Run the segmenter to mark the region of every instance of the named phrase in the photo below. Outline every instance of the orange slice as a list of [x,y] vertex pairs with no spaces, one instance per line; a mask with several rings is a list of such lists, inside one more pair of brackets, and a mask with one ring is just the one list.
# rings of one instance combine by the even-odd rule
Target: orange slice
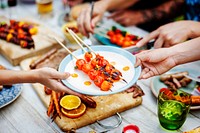
[[81,104],[81,100],[78,96],[72,95],[67,95],[63,97],[62,97],[60,101],[60,105],[65,109],[70,110],[78,108]]
[[67,110],[63,108],[61,108],[61,112],[66,116],[70,118],[77,118],[81,116],[85,113],[86,109],[86,108],[85,104],[81,103],[81,105],[76,109],[71,110]]

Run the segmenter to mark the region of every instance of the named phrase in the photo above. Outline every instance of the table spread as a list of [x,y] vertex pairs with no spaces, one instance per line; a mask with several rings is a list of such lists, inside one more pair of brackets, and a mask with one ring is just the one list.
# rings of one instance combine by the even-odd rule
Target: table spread
[[[17,132],[24,133],[35,132],[39,133],[54,132],[62,132],[59,128],[46,114],[47,109],[46,108],[32,87],[32,85],[27,83],[28,84],[23,84],[23,89],[21,95],[12,103],[0,109],[0,123],[1,127],[0,129],[0,133],[13,133]],[[160,126],[159,121],[157,115],[157,102],[155,97],[151,91],[150,85],[151,81],[151,78],[146,80],[138,80],[137,83],[143,90],[145,94],[142,98],[143,98],[142,104],[138,106],[121,113],[120,114],[122,117],[122,122],[120,126],[114,129],[107,131],[96,123],[86,126],[76,130],[77,133],[87,133],[91,131],[96,131],[97,133],[105,131],[109,133],[118,133],[122,132],[124,126],[131,124],[137,125],[139,128],[141,133],[163,133],[170,132],[165,130]],[[14,13],[15,17],[19,18],[23,18],[30,17],[38,20],[45,25],[50,28],[57,34],[64,37],[61,30],[61,27],[58,23],[58,19],[61,14],[64,10],[61,1],[54,1],[53,5],[54,9],[54,14],[52,18],[46,19],[39,19],[37,12],[36,5],[32,3],[26,4],[19,1]],[[183,126],[179,130],[174,132],[181,132],[190,130],[196,127],[200,126],[200,110],[191,110]],[[16,70],[21,70],[20,66],[12,66],[0,53],[0,63],[9,68]],[[117,123],[116,116],[113,116],[108,118],[101,121],[101,123],[108,125],[113,125]],[[182,65],[184,67],[200,69],[200,61],[196,61],[198,62],[194,62]],[[130,30],[135,30],[142,36],[148,33],[143,30],[133,26],[127,28]],[[8,9],[0,10],[0,15],[8,15]],[[93,38],[90,38],[93,44],[99,45],[100,43]],[[67,45],[73,48],[77,45]]]

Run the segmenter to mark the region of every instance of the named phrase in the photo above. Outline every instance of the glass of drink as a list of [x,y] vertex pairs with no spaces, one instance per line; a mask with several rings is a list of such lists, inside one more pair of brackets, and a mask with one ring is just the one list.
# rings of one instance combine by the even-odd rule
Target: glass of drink
[[53,10],[53,0],[36,0],[37,8],[39,16],[40,15],[52,14]]
[[191,95],[187,93],[180,90],[172,91],[166,88],[164,88],[160,90],[158,97],[158,115],[159,121],[162,127],[168,130],[177,130],[183,125],[185,121],[190,108],[191,102]]

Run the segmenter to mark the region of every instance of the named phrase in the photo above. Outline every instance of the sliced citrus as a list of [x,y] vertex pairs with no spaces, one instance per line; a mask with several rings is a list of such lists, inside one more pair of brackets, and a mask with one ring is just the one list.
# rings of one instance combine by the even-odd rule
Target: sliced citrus
[[76,109],[71,110],[67,110],[63,108],[61,108],[62,113],[66,116],[70,118],[77,118],[81,116],[85,113],[86,109],[86,108],[85,104],[81,103],[81,105]]
[[78,96],[72,95],[67,95],[63,97],[62,97],[60,101],[60,105],[65,109],[70,110],[78,108],[81,104],[81,100]]

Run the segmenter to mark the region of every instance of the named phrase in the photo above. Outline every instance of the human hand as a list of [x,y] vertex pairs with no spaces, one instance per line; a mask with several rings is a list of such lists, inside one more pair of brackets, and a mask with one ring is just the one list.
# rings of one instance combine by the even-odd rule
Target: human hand
[[165,72],[166,72],[175,66],[176,66],[176,63],[173,57],[171,52],[170,52],[169,48],[159,48],[161,49],[157,49],[144,51],[138,54],[136,54],[136,62],[135,67],[139,66],[140,65],[143,67],[142,72],[140,76],[140,79],[146,79],[151,77],[154,76],[162,74]]
[[137,25],[143,23],[144,21],[143,15],[142,15],[141,11],[125,10],[118,10],[120,11],[116,11],[111,14],[111,15],[107,18],[112,19],[117,22],[125,26]]
[[189,21],[180,21],[176,22],[170,23],[160,27],[156,30],[151,33],[145,37],[135,45],[138,47],[141,47],[148,43],[150,40],[155,39],[154,48],[169,47],[185,41],[191,37],[195,36],[193,35],[192,34],[192,27],[190,27],[195,25],[193,24],[197,22]]
[[34,70],[32,70],[36,72],[37,73],[33,73],[37,75],[37,79],[36,77],[37,81],[36,82],[40,83],[51,89],[55,91],[59,91],[63,92],[67,91],[68,88],[61,83],[60,80],[67,79],[69,77],[69,73],[61,73],[52,68],[50,68],[44,67],[46,68],[42,68]]
[[91,7],[88,7],[82,10],[78,17],[77,21],[79,30],[82,34],[88,37],[89,37],[89,33],[94,33],[94,29],[96,24],[102,19],[103,15],[106,10],[103,5],[102,5],[97,2],[96,1],[93,9],[92,19],[90,15],[91,15]]

